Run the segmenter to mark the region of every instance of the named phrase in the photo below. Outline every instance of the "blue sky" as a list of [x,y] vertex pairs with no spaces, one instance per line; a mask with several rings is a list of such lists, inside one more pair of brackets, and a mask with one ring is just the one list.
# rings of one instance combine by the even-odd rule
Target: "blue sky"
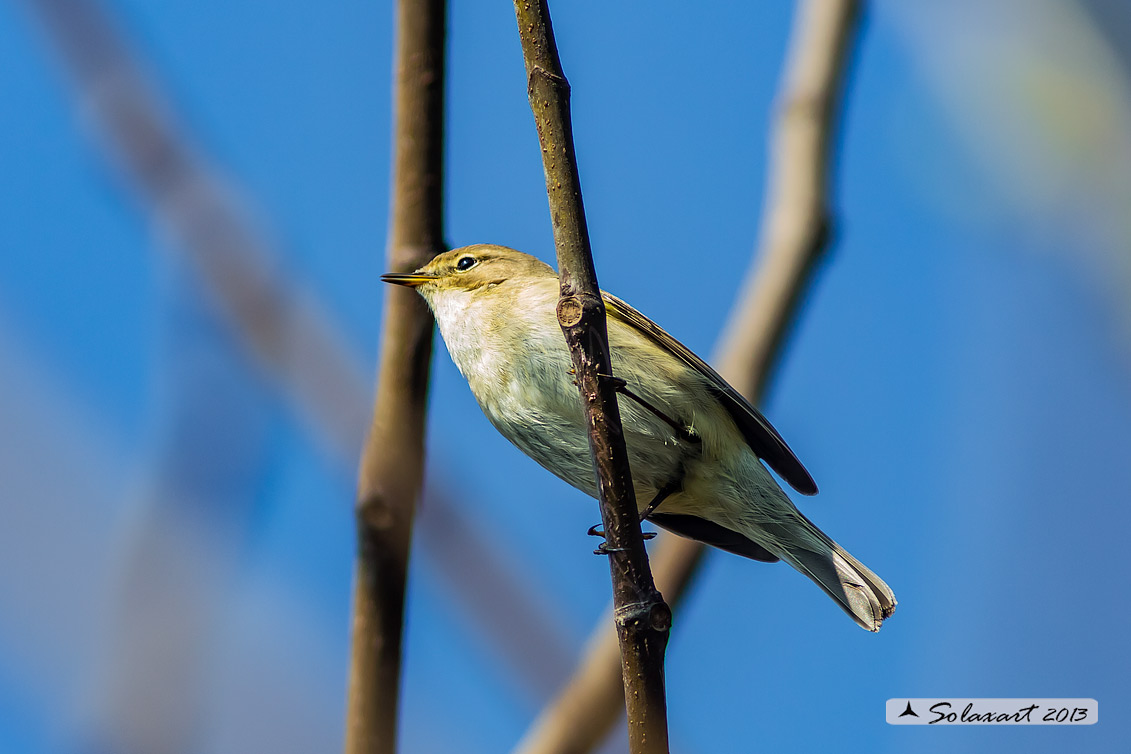
[[[1126,738],[1129,613],[1119,601],[1131,583],[1122,553],[1131,476],[1128,243],[1120,171],[1131,155],[1125,67],[1111,54],[1122,29],[1098,25],[1075,3],[1020,5],[961,1],[946,14],[923,3],[877,2],[865,17],[850,76],[835,167],[837,229],[764,407],[822,487],[801,509],[895,588],[901,606],[879,635],[866,635],[793,570],[712,554],[673,629],[667,672],[673,745],[686,752],[863,748],[879,751],[1109,751]],[[101,741],[146,741],[145,723],[129,717],[140,698],[183,752],[336,750],[342,738],[352,549],[352,459],[334,455],[255,366],[178,249],[151,220],[98,147],[29,4],[0,5],[0,115],[0,373],[10,389],[0,402],[6,436],[0,454],[0,750],[90,751]],[[600,282],[707,356],[751,259],[763,195],[767,135],[793,8],[784,4],[628,5],[560,1],[552,8],[563,63],[571,84],[580,169]],[[367,375],[375,363],[388,200],[391,10],[382,4],[140,3],[106,3],[197,149],[237,194],[270,245],[279,274],[320,301]],[[546,653],[575,654],[608,599],[608,571],[584,530],[598,519],[595,504],[524,458],[490,428],[442,347],[437,347],[429,423],[428,488],[449,494],[465,522],[516,574],[506,588],[548,614],[560,634]],[[511,5],[456,2],[450,18],[446,223],[452,245],[493,241],[554,258],[543,181]],[[532,684],[506,655],[515,637],[491,637],[471,619],[467,603],[495,593],[459,594],[423,530],[411,579],[402,738],[405,752],[506,750],[518,740],[554,679]],[[1093,728],[932,730],[886,726],[882,707],[889,696],[1095,697],[1106,716]],[[148,616],[132,628],[121,623],[131,605]],[[192,714],[169,712],[164,698],[183,701]],[[1009,41],[980,46],[977,30]]]

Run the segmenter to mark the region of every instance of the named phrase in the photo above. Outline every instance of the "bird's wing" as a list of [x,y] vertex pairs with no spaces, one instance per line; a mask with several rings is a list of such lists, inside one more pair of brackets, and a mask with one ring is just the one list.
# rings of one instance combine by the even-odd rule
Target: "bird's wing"
[[766,418],[704,361],[655,323],[625,302],[606,292],[602,292],[609,314],[644,335],[665,350],[701,374],[706,380],[711,391],[731,416],[752,450],[795,489],[802,494],[811,495],[818,493],[816,483],[783,439]]
[[763,562],[777,562],[780,558],[745,536],[706,519],[692,515],[680,514],[669,514],[654,512],[648,516],[648,520],[674,533],[732,553]]

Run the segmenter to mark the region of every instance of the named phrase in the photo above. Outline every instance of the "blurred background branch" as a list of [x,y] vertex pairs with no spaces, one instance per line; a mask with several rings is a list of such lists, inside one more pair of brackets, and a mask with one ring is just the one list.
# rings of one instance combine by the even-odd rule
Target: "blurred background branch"
[[[358,368],[326,314],[280,276],[268,244],[219,172],[185,139],[165,101],[157,94],[98,3],[91,0],[26,0],[64,61],[86,120],[137,201],[180,255],[166,260],[162,289],[168,299],[161,323],[159,394],[151,432],[155,432],[153,465],[136,493],[136,516],[118,555],[116,588],[111,591],[113,614],[104,628],[106,648],[95,674],[97,689],[90,730],[82,734],[84,748],[130,752],[180,752],[189,750],[205,700],[200,683],[203,656],[216,640],[216,621],[228,604],[230,585],[238,568],[265,463],[269,410],[256,373],[270,373],[319,430],[325,447],[342,455],[357,445],[358,415],[342,398],[359,391]],[[225,323],[234,324],[244,335],[237,343],[224,336]],[[249,369],[245,348],[260,369]],[[214,307],[223,314],[224,323],[215,320]],[[196,275],[183,275],[186,261]]]
[[[352,641],[345,751],[350,754],[391,754],[396,751],[406,583],[414,517],[423,479],[425,415],[434,321],[423,300],[412,289],[386,291],[374,413],[360,463],[357,497],[358,552],[354,578]],[[410,272],[445,250],[443,235],[443,161],[446,0],[402,0],[397,5],[393,195],[387,263],[389,271]]]
[[[254,458],[262,454],[263,397],[246,370],[241,348],[253,354],[254,373],[272,383],[339,470],[349,468],[364,435],[367,383],[360,358],[317,293],[283,274],[275,244],[253,220],[237,189],[192,141],[187,131],[97,0],[25,0],[64,62],[86,122],[138,205],[152,217],[177,254],[165,288],[175,296],[161,358],[164,384],[156,426],[159,455],[181,468],[157,473],[145,482],[141,518],[132,526],[119,569],[118,608],[99,683],[114,692],[104,695],[97,735],[129,751],[185,751],[199,707],[195,677],[200,661],[191,648],[208,644],[214,612],[221,609],[255,497],[254,487],[227,485],[227,499],[217,498],[221,486],[187,491],[214,472],[200,463],[208,458],[249,480],[257,474]],[[432,490],[421,541],[471,619],[524,687],[544,694],[566,667],[565,639],[521,581],[512,578],[471,526],[452,536],[451,525],[460,515],[446,493]],[[443,245],[404,219],[390,245],[391,268],[410,268]],[[433,177],[397,178],[406,193],[398,205],[402,214],[414,212],[419,201],[431,202],[426,223],[438,223],[439,185]],[[422,323],[419,296],[395,297],[389,298],[414,321],[415,338],[430,337],[431,318]],[[194,301],[195,280],[200,287],[195,294],[221,314],[220,322]],[[540,641],[515,642],[507,635],[516,628]],[[415,369],[426,363],[427,350],[416,346]],[[405,347],[404,339],[383,337],[385,347]],[[208,551],[210,561],[176,559]],[[443,96],[433,91],[427,106],[437,108]],[[369,464],[383,446],[370,442]],[[231,328],[238,339],[231,342],[218,328]],[[170,619],[178,623],[176,632],[164,629]],[[417,79],[435,90],[441,83]],[[176,278],[188,269],[190,283]],[[214,514],[199,521],[201,509]]]
[[159,228],[194,267],[215,306],[238,331],[257,363],[278,385],[309,426],[333,454],[352,458],[364,433],[364,420],[348,397],[366,393],[362,369],[330,315],[311,291],[294,286],[280,273],[272,245],[220,170],[191,143],[168,103],[136,61],[97,0],[24,0],[42,23],[72,79],[81,110],[113,164],[125,178],[137,202],[154,217]]
[[[770,148],[771,168],[755,266],[730,318],[714,361],[721,375],[755,404],[760,403],[771,367],[780,357],[784,335],[796,319],[798,302],[810,284],[815,267],[829,239],[829,155],[834,135],[834,121],[860,7],[856,0],[806,0],[799,5],[781,87],[777,123]],[[516,749],[523,754],[543,754],[592,751],[608,734],[619,718],[619,655],[616,634],[607,628],[611,615],[607,610],[594,628],[581,661],[562,691],[540,714]],[[674,609],[679,605],[706,551],[699,543],[662,532],[652,555],[657,585]]]

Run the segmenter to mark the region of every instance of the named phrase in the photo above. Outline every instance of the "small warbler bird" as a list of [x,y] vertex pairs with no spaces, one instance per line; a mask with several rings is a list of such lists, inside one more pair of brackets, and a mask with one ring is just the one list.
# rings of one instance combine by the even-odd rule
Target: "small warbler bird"
[[[815,582],[863,628],[875,632],[897,605],[892,589],[801,514],[762,464],[763,460],[801,494],[816,494],[815,482],[771,424],[709,366],[652,321],[621,300],[603,292],[612,364],[636,496],[645,519],[673,532],[752,559],[769,562],[783,560]],[[597,492],[583,409],[573,377],[571,357],[555,315],[560,283],[554,269],[534,257],[499,245],[474,245],[441,254],[412,274],[384,274],[383,281],[415,288],[430,305],[448,350],[488,419],[507,439],[555,475],[593,497]]]

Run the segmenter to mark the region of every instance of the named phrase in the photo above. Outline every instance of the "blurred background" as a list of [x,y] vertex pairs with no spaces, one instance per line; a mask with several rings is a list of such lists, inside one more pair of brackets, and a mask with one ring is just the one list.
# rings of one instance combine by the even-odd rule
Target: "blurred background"
[[[0,4],[0,635],[0,752],[332,752],[342,747],[349,625],[354,467],[368,415],[377,344],[389,188],[392,10],[388,4],[177,0],[21,0]],[[1130,568],[1124,555],[1131,508],[1131,7],[1123,0],[880,0],[867,6],[849,73],[835,161],[836,235],[773,381],[765,410],[822,487],[801,509],[894,587],[901,606],[879,635],[865,634],[794,570],[712,553],[672,631],[667,670],[673,751],[1114,751],[1131,736]],[[794,6],[784,3],[611,4],[590,0],[551,4],[564,67],[572,83],[575,136],[600,281],[706,356],[750,263],[763,195],[767,133]],[[584,532],[599,517],[594,503],[524,458],[491,428],[440,345],[431,396],[427,487],[410,578],[402,737],[404,752],[505,752],[569,671],[609,595],[608,567]],[[447,236],[452,245],[492,241],[554,259],[542,172],[511,3],[451,2],[449,34]],[[895,697],[1096,697],[1103,721],[1088,727],[926,729],[887,726],[883,702]]]

